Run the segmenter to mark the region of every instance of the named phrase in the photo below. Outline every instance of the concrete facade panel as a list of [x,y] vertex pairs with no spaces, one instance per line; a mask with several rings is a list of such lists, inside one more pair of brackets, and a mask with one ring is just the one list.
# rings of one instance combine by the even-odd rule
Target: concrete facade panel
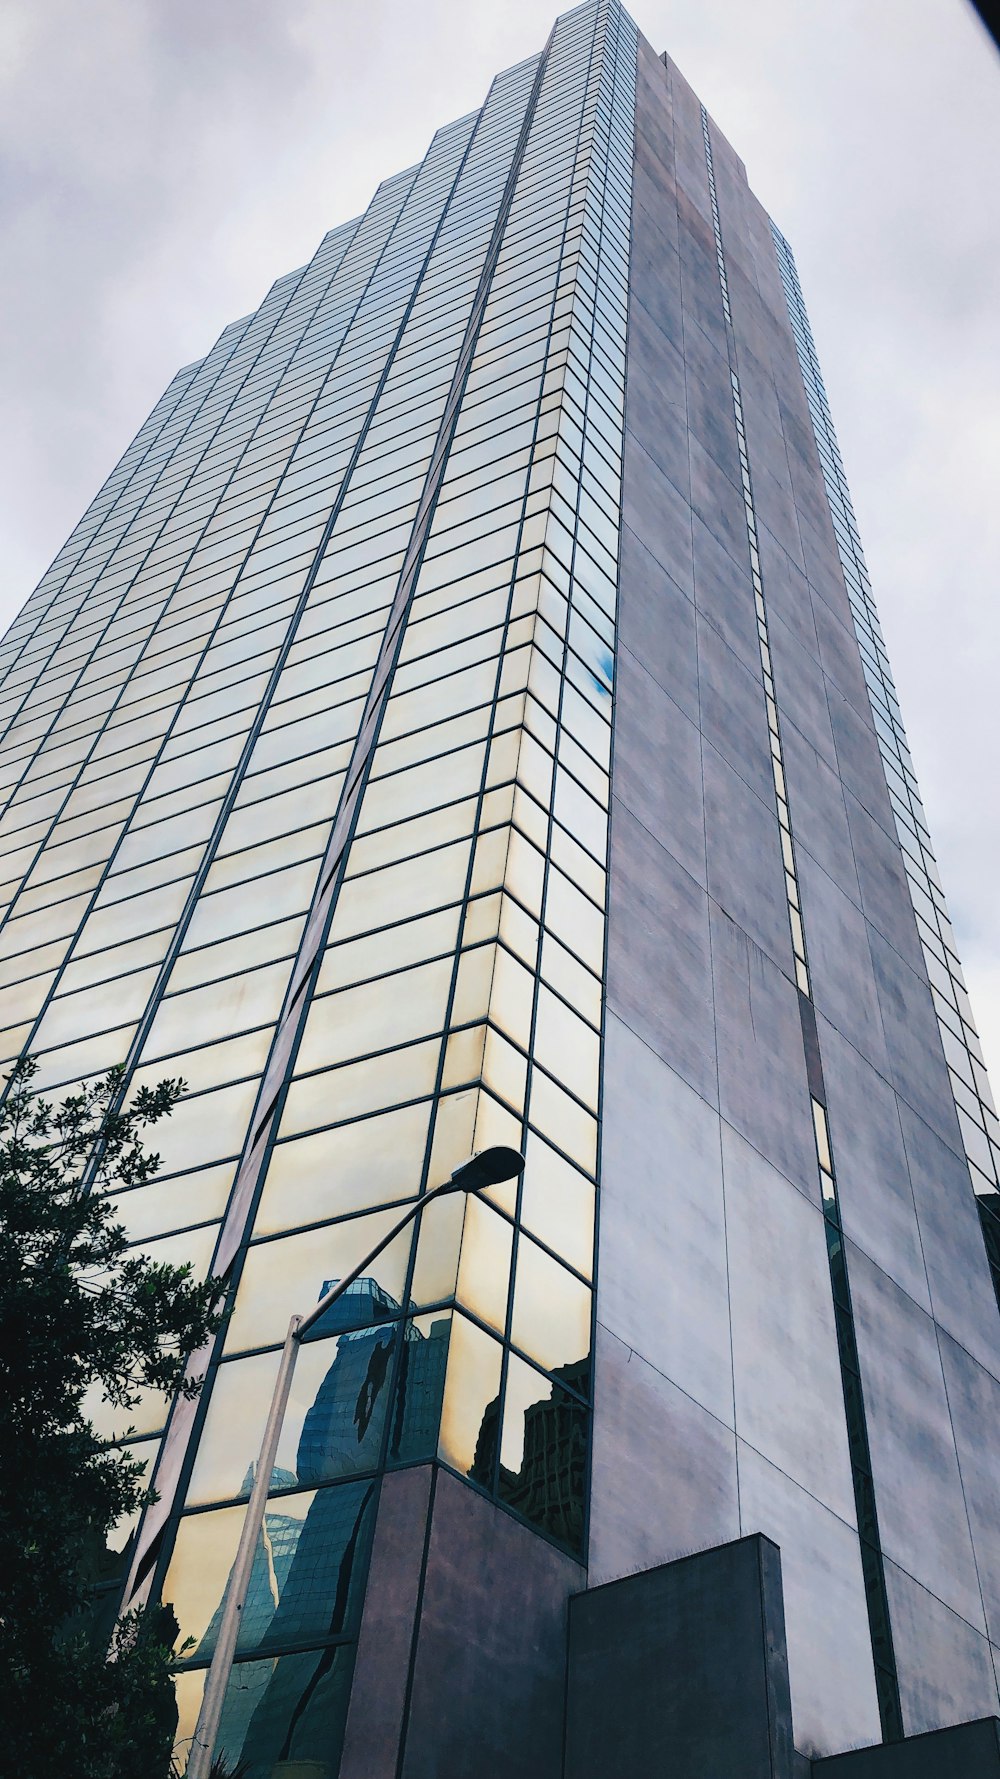
[[819,659],[815,620],[807,583],[798,553],[792,554],[771,533],[765,524],[758,527],[762,573],[768,589],[769,624],[779,618],[799,643],[815,661]]
[[707,893],[620,802],[613,800],[608,920],[607,1006],[707,1101],[716,1100],[717,1072],[712,1014],[708,903]]
[[731,389],[725,363],[720,356],[716,374],[709,383],[690,370],[686,378],[687,418],[690,439],[696,441],[724,474],[737,492],[741,489],[740,466],[736,435],[732,419]]
[[1000,1643],[1000,1381],[976,1362],[965,1349],[943,1332],[938,1333],[947,1394],[988,1631],[993,1644]]
[[929,1283],[935,1320],[996,1377],[1000,1379],[1000,1318],[981,1239],[979,1216],[965,1161],[900,1099],[897,1104]]
[[622,512],[623,523],[632,529],[661,566],[680,587],[689,590],[694,588],[689,509],[685,495],[674,486],[631,434],[626,441],[626,472],[624,478]]
[[829,768],[836,770],[836,752],[829,712],[826,683],[814,651],[800,641],[797,632],[787,624],[781,615],[770,609],[768,623],[770,648],[776,677],[782,688],[782,714],[786,728],[789,723],[801,732]]
[[784,765],[788,793],[796,808],[795,835],[799,851],[804,849],[843,893],[860,909],[860,895],[856,865],[845,808],[843,787],[839,777],[812,738],[821,723],[812,723],[808,732],[803,732],[793,721],[783,726],[782,738]]
[[819,1191],[797,995],[788,979],[721,910],[713,906],[711,920],[720,1106],[724,1118],[785,1176],[818,1202]]
[[891,1079],[900,1097],[960,1155],[961,1141],[955,1105],[926,973],[918,975],[873,927],[869,926],[869,944],[874,968]]
[[623,528],[619,586],[619,649],[630,651],[683,712],[696,723],[699,717],[698,664],[696,612],[692,597],[693,588],[686,590],[675,582],[632,530]]
[[889,1066],[879,1000],[868,941],[868,927],[859,909],[804,850],[798,860],[799,890],[816,1008],[879,1070],[887,1075]]
[[624,1779],[637,1772],[669,1772],[677,1779],[707,1779],[738,1771],[743,1779],[791,1779],[792,1741],[779,1553],[768,1541],[754,1537],[591,1590],[571,1603],[567,1695],[567,1772],[571,1779]]
[[689,440],[691,479],[691,504],[695,513],[730,554],[737,566],[742,567],[748,562],[745,509],[739,485],[734,483],[693,433]]
[[618,659],[614,789],[616,798],[677,860],[700,885],[706,882],[705,812],[702,807],[702,778],[701,739],[698,729],[629,650],[622,650]]
[[926,970],[911,901],[900,847],[848,791],[845,800],[860,884],[861,903],[867,919],[919,976],[926,976]]
[[[814,595],[811,602],[813,620],[816,630],[822,667],[831,684],[850,705],[867,729],[872,729],[873,725],[866,683],[864,679],[856,636],[850,625],[850,610],[838,617],[823,598]],[[876,776],[873,794],[881,806],[872,809],[872,814],[885,825],[886,806],[877,787],[878,781]],[[847,751],[847,734],[845,725],[842,735]],[[890,815],[888,832],[894,833]],[[855,745],[861,747],[860,739]]]
[[708,887],[714,902],[789,976],[794,968],[791,938],[784,893],[784,870],[779,849],[778,829],[773,808],[764,804],[727,762],[706,742],[703,758],[704,782],[704,814],[708,864]]
[[765,804],[773,804],[774,791],[762,681],[731,650],[714,627],[699,616],[698,633],[702,734]]
[[741,1533],[759,1530],[779,1546],[781,1557],[795,1747],[810,1758],[881,1739],[859,1549],[856,1532],[780,1470],[740,1442],[739,1451]]
[[404,1718],[410,1653],[416,1623],[431,1490],[430,1465],[385,1476],[381,1491],[339,1775],[339,1779],[390,1779],[394,1774]]
[[732,1426],[733,1406],[725,1220],[718,1114],[621,1021],[608,1014],[605,1045],[605,1114],[603,1139],[598,1317],[605,1326],[726,1425]]
[[856,1248],[848,1244],[849,1268],[881,1542],[884,1553],[980,1632],[986,1629],[937,1337],[932,1319]]
[[886,1562],[886,1576],[906,1736],[914,1736],[949,1725],[998,1713],[997,1686],[990,1647],[985,1637],[892,1562]]
[[692,515],[692,529],[695,601],[701,614],[756,679],[759,669],[759,645],[753,599],[753,592],[748,565],[740,566],[696,515]]
[[680,353],[639,302],[632,306],[630,351],[641,355],[649,371],[631,380],[628,390],[627,421],[629,431],[648,453],[657,467],[682,494],[689,494],[690,482],[683,360]]
[[846,1235],[926,1311],[932,1310],[923,1249],[903,1142],[896,1096],[882,1075],[827,1021],[820,1018],[819,1027],[831,1138],[836,1161],[841,1218]]
[[599,1322],[596,1343],[595,1391],[602,1408],[594,1423],[588,1582],[595,1585],[731,1539],[739,1530],[735,1433]]
[[498,1779],[559,1779],[562,1768],[565,1626],[568,1597],[585,1583],[585,1570],[449,1473],[437,1471],[413,1668],[406,1738],[399,1770],[400,1779],[480,1779],[484,1771]]
[[732,1336],[737,1430],[740,1438],[849,1524],[856,1520],[844,1414],[837,1414],[840,1373],[822,1213],[742,1139],[723,1126],[723,1160],[732,1305]]

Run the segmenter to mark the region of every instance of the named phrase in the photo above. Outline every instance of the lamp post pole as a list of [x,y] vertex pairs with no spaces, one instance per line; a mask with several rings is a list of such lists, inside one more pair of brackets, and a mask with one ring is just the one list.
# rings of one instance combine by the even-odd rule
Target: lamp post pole
[[430,1203],[457,1190],[476,1194],[488,1186],[517,1176],[525,1166],[522,1154],[511,1148],[496,1146],[473,1155],[452,1172],[449,1178],[413,1202],[395,1225],[349,1274],[334,1283],[306,1315],[293,1314],[288,1325],[237,1552],[225,1593],[217,1637],[184,1779],[209,1779],[224,1700],[236,1652],[242,1616],[298,1352],[304,1336],[350,1288],[407,1225],[420,1218]]

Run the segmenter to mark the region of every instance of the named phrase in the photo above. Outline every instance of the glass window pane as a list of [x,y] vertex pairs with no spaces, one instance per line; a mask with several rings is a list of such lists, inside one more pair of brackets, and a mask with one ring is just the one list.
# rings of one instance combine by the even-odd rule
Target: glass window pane
[[[335,1779],[339,1771],[354,1659],[353,1645],[338,1645],[261,1660],[238,1661],[233,1667],[225,1695],[216,1750],[226,1757],[229,1771],[235,1771],[245,1748],[248,1761],[247,1779],[267,1779],[283,1766],[310,1779]],[[186,1763],[201,1704],[207,1668],[202,1667],[179,1672],[176,1687],[179,1721],[175,1747],[180,1768]]]
[[425,1097],[433,1092],[440,1049],[440,1040],[436,1039],[291,1082],[281,1126],[282,1135],[327,1125],[334,1120],[347,1120],[406,1101]]
[[522,1351],[550,1371],[563,1374],[568,1382],[586,1394],[584,1379],[589,1370],[591,1334],[591,1294],[587,1287],[522,1233],[517,1246],[511,1339]]
[[[242,1146],[258,1089],[257,1081],[247,1081],[181,1100],[170,1116],[156,1127],[156,1145],[164,1172],[177,1172],[238,1154]],[[154,1086],[164,1072],[162,1064],[156,1064],[133,1075],[132,1093],[141,1085]]]
[[502,1348],[500,1344],[458,1313],[453,1318],[439,1440],[439,1455],[461,1473],[468,1475],[482,1464],[484,1426],[488,1443],[491,1416],[495,1425],[499,1396]]
[[596,1190],[594,1184],[532,1131],[527,1140],[521,1214],[524,1225],[586,1276],[590,1277],[593,1255]]
[[[272,1488],[313,1485],[346,1475],[374,1470],[379,1464],[397,1324],[378,1320],[370,1326],[334,1338],[304,1343],[298,1354],[274,1468]],[[248,1496],[278,1368],[279,1354],[274,1351],[222,1365],[217,1373],[187,1499],[188,1506]]]
[[119,1442],[131,1436],[142,1436],[160,1431],[165,1424],[170,1405],[171,1398],[162,1392],[151,1390],[140,1391],[138,1401],[132,1408],[126,1409],[111,1405],[97,1386],[92,1386],[83,1397],[82,1412],[101,1439],[110,1442]]
[[534,1053],[538,1061],[597,1112],[600,1065],[600,1040],[597,1032],[587,1025],[560,999],[543,984],[539,988],[535,1026]]
[[306,910],[310,903],[318,869],[317,861],[307,861],[270,874],[251,885],[241,885],[201,897],[194,911],[183,944],[184,952],[256,926],[286,918]]
[[248,970],[281,957],[292,958],[297,950],[305,922],[304,915],[285,921],[280,921],[180,955],[171,969],[168,986],[172,993]]
[[297,1072],[301,1073],[393,1047],[443,1029],[453,960],[445,958],[351,989],[346,989],[316,1000],[309,1013],[297,1060]]
[[144,1060],[184,1050],[195,1036],[201,1045],[211,1040],[273,1023],[279,1012],[290,972],[291,963],[287,959],[255,970],[245,969],[238,974],[205,987],[167,996],[158,1008],[143,1050]]
[[256,1236],[270,1234],[411,1196],[418,1188],[424,1160],[430,1105],[427,1101],[364,1120],[336,1127],[295,1141],[279,1143],[273,1152],[254,1227]]
[[405,1324],[389,1431],[388,1462],[397,1464],[432,1457],[436,1454],[452,1317],[450,1312],[437,1311],[426,1316],[412,1318]]
[[365,938],[334,944],[327,949],[319,973],[316,990],[318,995],[339,987],[381,976],[427,959],[454,952],[459,916],[458,906],[436,913],[388,927]]
[[586,1172],[593,1175],[596,1167],[597,1143],[597,1120],[568,1095],[563,1089],[540,1070],[536,1069],[532,1077],[530,1115],[532,1123],[557,1146],[564,1151]]
[[173,928],[166,928],[127,943],[117,944],[111,949],[68,963],[62,978],[61,988],[66,993],[82,988],[144,965],[161,962],[166,953],[173,934]]
[[[246,1602],[241,1618],[238,1649],[245,1654],[257,1648],[341,1632],[352,1626],[360,1600],[374,1483],[358,1481],[270,1499],[254,1558]],[[187,1516],[182,1520],[162,1596],[172,1604],[180,1625],[179,1645],[193,1638],[186,1654],[190,1660],[209,1660],[214,1649],[223,1598],[246,1510],[241,1506]]]
[[156,1180],[150,1185],[122,1193],[113,1206],[115,1219],[124,1225],[132,1241],[222,1218],[235,1173],[234,1165],[230,1163],[224,1166]]
[[[349,1274],[400,1219],[399,1208],[351,1219],[252,1247],[247,1258],[227,1336],[228,1352],[283,1341],[291,1314],[308,1312],[332,1282]],[[388,1311],[399,1310],[413,1229],[408,1226],[366,1271],[366,1278],[336,1309],[340,1325],[353,1314],[366,1319],[366,1290],[385,1293]]]
[[513,1354],[509,1358],[505,1394],[498,1483],[500,1497],[532,1523],[571,1548],[578,1551],[582,1545],[587,1457],[587,1410],[564,1390]]
[[40,1054],[38,1071],[33,1082],[34,1089],[42,1091],[57,1085],[79,1082],[91,1074],[103,1073],[124,1061],[135,1031],[134,1025],[127,1025],[95,1037],[64,1045]]
[[505,1330],[513,1234],[512,1226],[476,1196],[470,1195],[465,1202],[465,1215],[457,1287],[458,1300],[479,1318],[502,1334]]
[[374,930],[395,921],[404,910],[412,916],[459,901],[464,893],[471,842],[464,840],[423,857],[388,866],[345,882],[341,891],[331,936],[335,940]]

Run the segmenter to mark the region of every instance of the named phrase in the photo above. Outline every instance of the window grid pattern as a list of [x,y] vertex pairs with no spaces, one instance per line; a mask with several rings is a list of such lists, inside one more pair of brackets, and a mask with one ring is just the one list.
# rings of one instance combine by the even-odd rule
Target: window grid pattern
[[[138,575],[143,573],[144,605],[156,583],[148,560],[203,448],[206,433],[231,383],[231,368],[247,325],[243,322],[236,331],[227,329],[195,374],[136,475],[130,479],[89,548],[85,548],[62,593],[6,675],[4,687],[12,714],[4,742],[4,783],[9,792],[18,783],[17,762],[35,767],[43,738],[60,719],[92,660],[96,644],[115,628],[131,638],[135,630],[130,593]],[[51,778],[51,760],[46,760],[50,773],[31,773],[34,780]],[[41,787],[34,781],[26,795],[37,799]],[[84,618],[79,611],[84,597],[88,605]],[[118,655],[122,653],[121,637],[115,635]]]
[[[91,591],[97,571],[91,558],[107,559],[166,456],[171,454],[172,446],[168,423],[205,361],[200,361],[178,372],[144,424],[5,635],[0,648],[0,668],[7,697],[19,687],[22,699],[39,674],[46,650],[52,649]],[[20,706],[18,702],[7,714],[3,733],[16,721]]]
[[180,373],[12,630],[4,656],[14,722],[0,742],[0,850],[9,889],[0,919],[0,1051],[37,1053],[46,1092],[125,1063],[132,1082],[183,1074],[191,1089],[164,1131],[158,1181],[120,1196],[116,1211],[141,1249],[232,1278],[235,1310],[196,1413],[149,1395],[122,1426],[94,1402],[95,1423],[142,1458],[162,1497],[139,1528],[117,1528],[135,1602],[165,1581],[197,1643],[182,1676],[182,1716],[196,1705],[285,1323],[375,1243],[387,1220],[476,1146],[507,1139],[527,1148],[524,1181],[452,1219],[432,1213],[307,1347],[262,1537],[228,1731],[261,1749],[299,1710],[335,1744],[381,1471],[436,1457],[565,1548],[585,1539],[607,838],[636,33],[613,0],[592,1],[560,22],[545,54],[498,78],[482,111],[439,133],[422,165],[383,185],[364,217],[334,232],[202,361]]
[[789,918],[810,1085],[816,1149],[856,1513],[882,1733],[887,1742],[903,1738],[903,1722],[890,1619],[844,1239],[822,1077],[822,1068],[802,921],[769,643],[766,607],[728,283],[716,189],[708,114],[702,105],[701,118],[728,351],[758,633]]
[[604,922],[637,32],[614,0],[591,0],[559,22],[544,54],[498,77],[482,110],[439,132],[421,165],[383,184],[364,217],[341,228],[172,384],[12,630],[1,658],[14,719],[0,741],[0,851],[8,890],[0,910],[0,1054],[36,1053],[47,1092],[124,1063],[131,1083],[181,1074],[190,1088],[164,1132],[159,1179],[120,1195],[115,1209],[138,1248],[230,1280],[234,1309],[197,1406],[146,1396],[122,1425],[95,1401],[94,1424],[143,1459],[161,1497],[139,1526],[117,1528],[133,1604],[164,1583],[196,1645],[182,1672],[182,1716],[195,1712],[286,1321],[370,1249],[397,1212],[476,1147],[506,1139],[527,1150],[524,1180],[476,1201],[442,1203],[366,1277],[304,1350],[261,1540],[225,1739],[265,1764],[337,1745],[379,1479],[386,1466],[438,1459],[566,1549],[585,1541],[603,998]]
[[[147,805],[161,789],[156,772],[165,754],[178,753],[187,702],[195,700],[197,674],[212,667],[210,643],[217,639],[239,657],[241,626],[225,627],[233,608],[212,536],[197,523],[203,490],[232,487],[232,437],[218,436],[217,462],[203,461],[200,483],[188,476],[186,464],[172,474],[184,494],[168,493],[169,511],[181,507],[180,537],[163,542],[166,572],[176,587],[164,590],[162,566],[147,553],[138,574],[126,608],[87,661],[86,682],[68,696],[61,722],[74,737],[68,768],[59,738],[35,751],[47,784],[40,797],[31,782],[9,803],[0,824],[0,835],[13,822],[18,839],[24,836],[22,803],[30,814],[41,803],[47,817],[40,835],[32,828],[30,849],[14,855],[24,869],[0,937],[0,979],[4,992],[3,1056],[10,1058],[25,1044],[42,1051],[61,1028],[54,1015],[52,1036],[34,1021],[58,991],[93,977],[96,966],[73,971],[67,984],[62,968],[71,950],[74,962],[92,949],[88,924],[108,925],[107,907],[143,889],[142,874],[130,873],[139,854],[148,862],[171,850],[156,843],[170,828],[136,839]],[[276,341],[275,314],[282,315],[287,298],[272,293],[260,310],[258,330],[247,330],[249,359],[232,367],[238,396],[230,389],[229,435],[248,428],[239,397],[259,407],[260,394],[247,393],[247,371],[259,366],[261,341]],[[64,1048],[43,1061],[42,1084],[75,1078],[101,1065]],[[117,936],[126,940],[158,923],[143,921],[144,904],[135,902],[125,911]],[[275,382],[288,355],[288,329],[302,331],[302,309],[287,320],[268,373]],[[125,1061],[122,1032],[103,1050],[109,1061]],[[84,1018],[85,1029],[100,1032],[103,1023],[93,1009]],[[127,966],[108,953],[109,976]],[[236,463],[241,469],[253,451],[253,438]],[[147,942],[142,960],[148,964],[156,947]],[[172,815],[171,805],[161,803],[154,815]],[[204,541],[207,568],[198,549]]]
[[[390,1378],[355,1450],[341,1437],[324,1479],[343,1478],[346,1460],[363,1470],[436,1455],[561,1542],[578,1548],[583,1534],[603,944],[603,889],[621,454],[635,32],[617,8],[585,8],[557,26],[424,551],[394,674],[288,1085],[221,1365],[205,1421],[166,1594],[180,1602],[207,1539],[226,1561],[240,1514],[210,1505],[247,1492],[251,1465],[232,1452],[233,1403],[254,1394],[245,1434],[253,1458],[289,1304],[315,1295],[376,1241],[401,1200],[433,1183],[471,1149],[499,1139],[528,1144],[525,1186],[482,1203],[437,1205],[343,1313],[356,1329],[322,1329],[318,1374],[342,1413],[349,1365]],[[302,1483],[304,1439],[275,1486]],[[556,195],[539,229],[538,184]],[[339,1176],[342,1209],[334,1224],[330,1182]]]
[[772,222],[780,275],[795,341],[859,647],[871,710],[951,1082],[971,1179],[977,1198],[997,1296],[1000,1304],[1000,1128],[920,798],[825,389],[791,246]]
[[[411,293],[470,137],[469,120],[438,135],[420,176],[376,200],[359,235],[354,263],[345,265],[333,293],[335,330],[342,345],[282,480],[287,503],[300,517],[278,528],[303,533],[299,498],[304,485],[319,516],[322,539],[288,565],[268,558],[247,589],[254,627],[236,649],[237,672],[250,677],[243,749],[169,953],[158,994],[150,1003],[131,1050],[140,1068],[134,1080],[182,1071],[194,1090],[172,1122],[166,1155],[168,1169],[195,1169],[119,1205],[130,1229],[160,1235],[185,1223],[184,1205],[196,1206],[200,1230],[160,1244],[190,1253],[197,1243],[202,1267],[211,1256],[309,907],[357,713],[357,658],[363,648],[372,596],[352,601],[363,619],[347,625],[340,656],[322,658],[335,691],[302,694],[316,650],[309,628],[311,602],[322,601],[316,569],[345,512],[344,492],[356,467],[358,436],[387,387],[386,371]],[[278,643],[266,648],[275,608],[274,589],[289,579],[295,587],[292,624],[285,616]],[[151,1429],[162,1426],[167,1404],[150,1404]],[[199,767],[195,796],[202,795],[211,763]],[[222,686],[227,692],[231,669],[225,655]]]

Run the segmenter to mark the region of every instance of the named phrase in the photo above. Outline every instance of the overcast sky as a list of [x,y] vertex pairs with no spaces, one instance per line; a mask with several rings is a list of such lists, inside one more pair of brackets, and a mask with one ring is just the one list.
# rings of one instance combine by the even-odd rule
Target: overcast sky
[[[326,229],[363,209],[378,181],[421,157],[434,128],[480,104],[493,73],[541,48],[559,0],[426,0],[4,0],[0,9],[0,280],[5,417],[0,437],[0,628],[10,620],[178,366],[204,354],[225,323],[255,307],[274,278],[309,258]],[[912,747],[987,1054],[1000,1071],[1000,798],[997,794],[1000,522],[1000,302],[1000,58],[965,0],[634,0],[632,15],[656,49],[667,48],[746,162],[751,183],[795,248]]]

